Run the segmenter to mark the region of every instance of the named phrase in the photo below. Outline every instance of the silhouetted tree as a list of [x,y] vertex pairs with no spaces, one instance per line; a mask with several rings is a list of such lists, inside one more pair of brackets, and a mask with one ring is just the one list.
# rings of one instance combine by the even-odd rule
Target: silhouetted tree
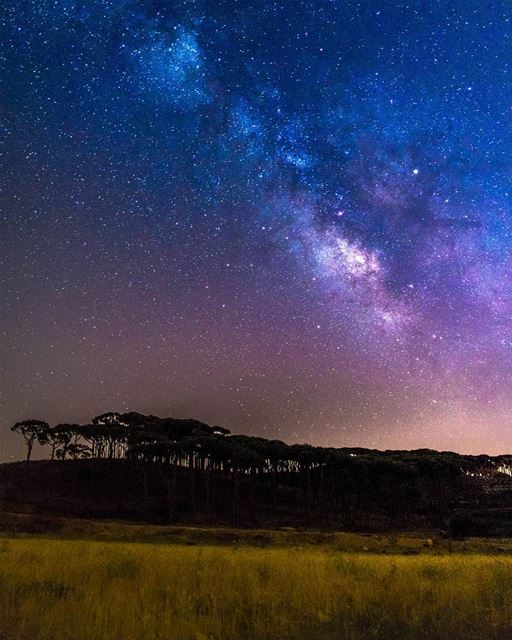
[[10,430],[21,434],[25,441],[27,447],[26,468],[27,470],[30,459],[34,443],[37,441],[44,445],[47,441],[46,438],[49,427],[48,423],[38,420],[30,419],[25,421],[17,422]]
[[68,457],[73,460],[86,459],[91,458],[91,453],[90,448],[85,445],[81,444],[76,444],[72,443],[65,449],[61,449],[57,450],[56,455],[59,459],[64,459]]
[[78,444],[80,437],[80,425],[77,424],[61,423],[51,429],[52,434],[52,438],[55,442],[57,448],[54,455],[60,459],[65,459],[67,456],[67,450],[71,443]]

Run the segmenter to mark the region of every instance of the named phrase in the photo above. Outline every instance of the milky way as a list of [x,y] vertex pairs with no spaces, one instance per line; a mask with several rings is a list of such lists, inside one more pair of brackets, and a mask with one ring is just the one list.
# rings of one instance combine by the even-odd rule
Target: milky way
[[[33,1],[3,5],[2,14],[2,259],[2,351],[3,429],[22,418],[80,422],[110,409],[199,418],[241,432],[324,445],[393,448],[424,447],[495,453],[512,448],[512,163],[512,7],[509,2],[293,1]],[[6,433],[1,445],[4,459],[20,455],[21,445]]]

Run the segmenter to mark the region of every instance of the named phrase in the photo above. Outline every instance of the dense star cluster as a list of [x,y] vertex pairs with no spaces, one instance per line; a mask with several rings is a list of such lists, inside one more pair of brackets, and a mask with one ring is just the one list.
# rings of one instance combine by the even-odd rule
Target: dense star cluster
[[[3,428],[22,418],[83,421],[99,410],[131,410],[199,419],[238,431],[323,445],[392,448],[428,447],[497,454],[512,447],[512,185],[512,7],[509,2],[452,1],[258,0],[84,0],[33,0],[2,6],[3,272],[2,354]],[[3,457],[18,455],[18,442],[2,439]]]

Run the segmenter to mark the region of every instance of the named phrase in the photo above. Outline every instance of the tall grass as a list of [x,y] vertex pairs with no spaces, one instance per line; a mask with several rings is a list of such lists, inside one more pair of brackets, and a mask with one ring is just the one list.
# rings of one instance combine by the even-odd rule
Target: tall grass
[[327,549],[261,549],[246,547],[194,547],[33,539],[0,539],[0,637],[24,640],[310,640],[403,639],[418,640],[484,640],[512,638],[512,559],[477,555],[428,556],[389,556],[341,553]]

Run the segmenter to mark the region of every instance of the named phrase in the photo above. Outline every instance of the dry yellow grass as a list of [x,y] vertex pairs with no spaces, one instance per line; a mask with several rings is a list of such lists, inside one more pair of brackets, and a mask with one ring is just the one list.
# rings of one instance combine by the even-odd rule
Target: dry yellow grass
[[5,538],[0,540],[0,637],[28,640],[308,640],[404,639],[417,640],[491,640],[512,638],[512,557],[476,555],[410,556],[342,553],[326,548],[189,547],[172,545]]

